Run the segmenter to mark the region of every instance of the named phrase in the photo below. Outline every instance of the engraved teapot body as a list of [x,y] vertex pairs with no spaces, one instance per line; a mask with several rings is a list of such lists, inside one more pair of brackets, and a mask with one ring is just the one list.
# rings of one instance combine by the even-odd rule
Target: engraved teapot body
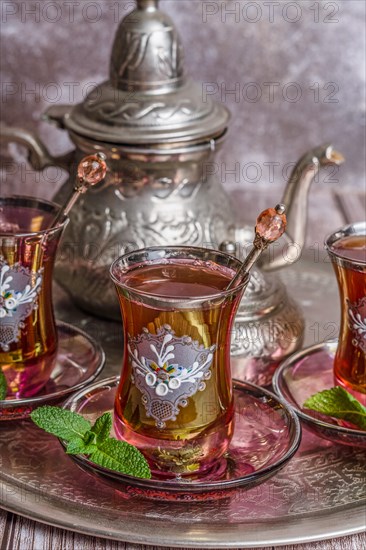
[[[108,266],[120,255],[138,248],[160,245],[205,245],[218,248],[219,244],[229,238],[235,238],[235,227],[230,200],[216,177],[205,177],[205,164],[213,162],[213,152],[210,144],[183,152],[171,153],[127,152],[125,148],[110,147],[100,143],[97,149],[106,153],[109,170],[106,179],[82,197],[70,214],[70,229],[64,237],[61,253],[57,261],[56,280],[70,292],[78,305],[97,315],[112,318],[119,318],[119,308],[116,302],[114,289],[108,280]],[[77,160],[91,150],[90,143],[78,140]],[[73,173],[70,182],[66,182],[54,200],[61,202],[69,191]]]

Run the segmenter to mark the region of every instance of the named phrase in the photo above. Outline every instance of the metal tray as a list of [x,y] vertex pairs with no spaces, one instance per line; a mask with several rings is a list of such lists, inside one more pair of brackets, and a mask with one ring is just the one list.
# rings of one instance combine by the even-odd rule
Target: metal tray
[[[4,423],[0,428],[0,505],[8,510],[48,524],[87,534],[130,542],[164,546],[212,548],[262,547],[274,545],[300,543],[352,534],[364,531],[366,498],[364,489],[365,457],[362,449],[334,445],[305,431],[299,452],[282,471],[269,481],[249,490],[238,490],[225,499],[209,502],[162,502],[140,499],[109,485],[107,481],[84,472],[66,456],[56,440],[38,430],[28,421]],[[305,343],[310,345],[338,335],[338,304],[336,282],[330,267],[321,252],[320,257],[304,257],[295,265],[282,272],[282,277],[289,291],[302,304],[307,320]],[[100,377],[118,374],[121,362],[122,341],[120,324],[95,319],[85,315],[74,307],[63,293],[57,289],[55,295],[58,318],[76,324],[103,344],[107,357],[107,364]]]

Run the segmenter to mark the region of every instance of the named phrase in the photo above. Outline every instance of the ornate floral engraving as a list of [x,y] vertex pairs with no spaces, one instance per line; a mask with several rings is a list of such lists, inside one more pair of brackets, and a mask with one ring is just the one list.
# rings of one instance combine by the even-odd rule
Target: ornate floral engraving
[[108,99],[96,102],[92,101],[86,103],[85,106],[86,111],[92,112],[96,111],[98,115],[107,121],[115,120],[128,121],[137,121],[147,119],[152,122],[155,120],[168,121],[177,114],[189,117],[202,115],[202,106],[188,98],[182,99],[178,103],[173,105],[167,102],[160,101],[155,103],[138,101],[125,102],[121,104],[114,100]]
[[144,32],[127,30],[119,35],[119,40],[115,46],[112,55],[112,68],[111,70],[112,80],[122,82],[128,79],[129,72],[133,73],[134,77],[142,75],[145,72],[151,73],[151,66],[157,74],[167,79],[179,78],[182,74],[183,70],[183,51],[179,36],[173,26],[166,24],[164,28],[162,27],[151,32]]
[[33,310],[37,308],[37,301],[38,295],[41,289],[42,280],[42,276],[40,272],[32,273],[29,269],[17,264],[11,267],[4,261],[0,259],[0,346],[3,351],[8,351],[11,343],[19,341],[19,331],[24,325],[23,321],[30,315]]
[[156,335],[152,334],[146,329],[136,338],[129,337],[128,344],[128,350],[132,367],[132,381],[142,394],[142,400],[148,416],[154,418],[157,427],[164,428],[166,421],[175,420],[179,412],[179,408],[187,406],[189,398],[199,391],[203,391],[206,386],[205,381],[211,377],[210,367],[216,347],[205,348],[187,336],[175,337],[174,332],[168,324],[160,329]]
[[149,40],[151,34],[143,33],[131,32],[127,32],[125,38],[125,44],[124,44],[126,53],[125,58],[118,69],[118,74],[120,77],[124,75],[125,71],[128,69],[133,71],[137,69],[141,64],[144,58]]
[[352,342],[355,347],[359,347],[366,354],[366,297],[363,297],[356,302],[352,303],[347,299],[348,311],[348,323],[354,337]]
[[[240,310],[235,322],[232,333],[231,351],[234,356],[251,357],[263,360],[270,360],[271,362],[282,357],[296,346],[297,347],[301,344],[304,327],[304,320],[298,308],[293,301],[289,300],[285,307],[281,307],[270,317],[257,320],[249,320],[240,316]],[[240,307],[245,311],[245,297]]]
[[249,282],[246,290],[247,296],[248,294],[249,293],[258,294],[264,292],[266,289],[268,285],[262,273],[257,270],[253,270],[251,274]]

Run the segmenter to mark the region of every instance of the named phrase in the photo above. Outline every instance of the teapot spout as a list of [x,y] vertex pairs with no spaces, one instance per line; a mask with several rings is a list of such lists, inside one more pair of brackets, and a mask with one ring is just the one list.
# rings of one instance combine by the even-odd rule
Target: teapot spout
[[284,193],[281,203],[285,204],[287,208],[287,228],[284,236],[289,244],[294,244],[294,253],[292,259],[290,254],[281,254],[268,259],[267,263],[262,264],[262,268],[266,270],[276,269],[287,265],[297,260],[305,242],[307,221],[307,204],[310,187],[320,169],[329,165],[338,166],[343,163],[345,159],[342,154],[335,150],[331,144],[327,144],[312,149],[302,156],[295,166],[291,174]]

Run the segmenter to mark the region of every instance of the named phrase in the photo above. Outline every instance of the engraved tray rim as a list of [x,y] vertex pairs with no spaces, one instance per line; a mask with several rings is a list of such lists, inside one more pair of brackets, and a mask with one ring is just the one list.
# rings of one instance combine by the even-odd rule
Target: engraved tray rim
[[[313,542],[364,532],[365,524],[364,511],[365,499],[351,500],[343,504],[341,500],[333,509],[328,503],[322,510],[306,508],[293,515],[286,512],[279,517],[247,518],[247,522],[230,522],[225,515],[213,524],[209,516],[199,521],[165,522],[160,512],[152,516],[141,515],[141,511],[132,509],[130,513],[125,515],[127,522],[118,510],[98,508],[98,521],[91,521],[90,514],[83,512],[84,504],[73,501],[62,507],[59,494],[44,493],[44,498],[40,498],[38,489],[18,479],[8,479],[0,469],[0,506],[6,510],[46,524],[80,533],[129,543],[176,547],[217,549],[222,548],[249,548]],[[335,278],[328,263],[313,260],[309,263],[304,257],[298,263],[281,274],[290,293],[301,302],[308,323],[304,346],[314,343],[313,324],[314,320],[319,321],[317,342],[328,339],[328,331],[321,316],[327,308],[325,302],[328,297],[327,319],[338,320],[336,297],[337,290]],[[58,303],[59,307],[58,318],[68,321],[79,322],[85,330],[85,315],[71,305],[63,292],[59,290]],[[322,281],[311,304],[309,302],[309,289],[314,289],[315,282]],[[116,362],[115,354],[112,350],[110,360]],[[96,328],[91,317],[90,329]],[[214,506],[221,506],[222,500],[218,500]],[[103,378],[116,373],[108,374],[104,370]]]
[[[201,528],[204,524],[200,523],[200,530],[190,529],[190,536],[187,536],[186,524],[176,524],[168,529],[159,523],[159,535],[157,536],[154,527],[147,533],[141,532],[141,521],[135,522],[129,518],[128,527],[116,528],[112,518],[108,527],[102,528],[95,527],[85,518],[73,515],[73,509],[67,514],[63,513],[59,515],[60,519],[50,518],[50,511],[55,510],[56,514],[61,512],[58,506],[53,506],[52,500],[58,499],[49,499],[40,510],[30,509],[22,505],[24,501],[32,501],[32,496],[39,498],[37,491],[22,492],[14,498],[14,485],[2,482],[2,488],[0,494],[4,491],[11,495],[10,502],[0,504],[3,509],[36,521],[59,528],[73,531],[82,534],[130,543],[179,548],[183,545],[188,548],[203,548],[207,549],[226,548],[241,548],[263,547],[304,543],[330,539],[364,532],[365,525],[364,518],[364,502],[355,507],[344,506],[333,513],[328,512],[311,514],[305,519],[301,517],[301,529],[297,517],[286,519],[286,524],[281,520],[275,521],[266,519],[261,522],[255,521],[244,524],[245,540],[241,529],[233,529],[233,524],[228,523],[218,529],[216,523],[214,532],[211,524],[207,521],[206,532]],[[270,524],[267,530],[262,529],[265,524]],[[258,537],[258,526],[261,530],[261,538]],[[209,532],[213,533],[213,537],[207,536]],[[338,527],[346,523],[348,527]],[[154,539],[150,538],[155,531]],[[325,523],[328,528],[325,532]]]

